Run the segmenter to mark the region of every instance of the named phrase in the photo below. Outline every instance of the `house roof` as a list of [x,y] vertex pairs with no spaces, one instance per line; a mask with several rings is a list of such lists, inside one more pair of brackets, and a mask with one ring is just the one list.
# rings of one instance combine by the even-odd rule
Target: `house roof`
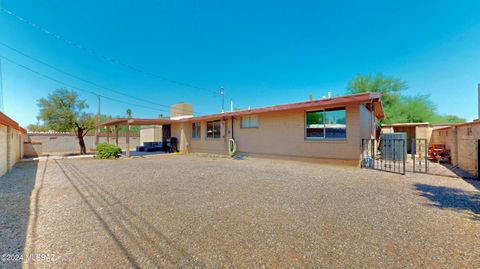
[[384,113],[383,106],[380,99],[380,94],[367,92],[367,93],[354,94],[330,98],[326,98],[317,100],[302,102],[280,105],[266,107],[253,109],[221,113],[195,117],[181,120],[190,122],[195,121],[199,121],[223,118],[235,117],[262,113],[295,110],[322,107],[327,107],[340,106],[355,103],[367,103],[371,102],[374,104],[376,116],[380,119],[384,118]]
[[178,122],[189,122],[210,120],[234,117],[273,112],[296,110],[323,107],[327,108],[328,107],[341,106],[356,103],[372,103],[375,110],[375,116],[380,119],[385,118],[383,107],[379,93],[372,93],[368,92],[366,93],[362,93],[322,99],[310,101],[286,104],[238,111],[221,113],[187,118],[175,120],[169,119],[134,119],[120,118],[111,120],[99,125],[102,126],[123,125],[127,124],[134,125],[157,125],[168,124]]
[[455,127],[459,127],[473,125],[480,124],[480,121],[479,120],[475,120],[475,121],[463,123],[459,123],[455,125]]
[[0,124],[7,126],[9,126],[17,130],[23,134],[26,134],[26,130],[23,128],[15,121],[6,115],[4,113],[0,112]]

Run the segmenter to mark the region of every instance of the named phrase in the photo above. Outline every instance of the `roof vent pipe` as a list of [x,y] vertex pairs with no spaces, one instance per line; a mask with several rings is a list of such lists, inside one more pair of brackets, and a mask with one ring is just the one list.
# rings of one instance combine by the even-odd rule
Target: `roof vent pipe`
[[329,90],[327,95],[329,99],[330,97],[331,99],[331,92]]

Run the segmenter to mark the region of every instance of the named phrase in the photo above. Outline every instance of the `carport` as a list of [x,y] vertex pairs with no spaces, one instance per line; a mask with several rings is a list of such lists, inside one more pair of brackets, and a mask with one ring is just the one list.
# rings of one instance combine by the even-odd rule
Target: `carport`
[[111,128],[115,129],[114,130],[115,145],[119,146],[118,145],[119,129],[120,126],[125,126],[125,130],[126,146],[125,151],[126,153],[126,157],[130,157],[130,148],[129,139],[130,135],[129,126],[142,126],[157,125],[161,125],[164,130],[169,130],[163,132],[163,136],[162,139],[164,143],[170,136],[170,126],[173,121],[169,119],[149,119],[127,118],[116,118],[102,123],[96,127],[100,127],[107,128],[107,143],[110,143],[110,136]]

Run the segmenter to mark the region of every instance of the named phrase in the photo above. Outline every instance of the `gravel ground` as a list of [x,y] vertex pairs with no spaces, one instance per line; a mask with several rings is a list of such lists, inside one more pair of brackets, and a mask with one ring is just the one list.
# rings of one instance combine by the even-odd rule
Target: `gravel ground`
[[475,268],[480,264],[480,184],[459,179],[418,174],[404,176],[374,171],[289,161],[253,159],[241,160],[208,157],[171,155],[144,159],[102,161],[98,160],[49,160],[47,167],[42,185],[35,212],[31,214],[25,255],[44,258],[25,263],[26,267],[73,268],[135,268],[174,267],[287,268],[296,267],[383,268],[387,267],[408,268]]
[[26,236],[29,214],[30,197],[34,186],[37,172],[41,173],[42,171],[38,169],[36,161],[28,163],[22,163],[15,166],[10,173],[0,177],[0,268],[21,268],[21,257],[24,247]]

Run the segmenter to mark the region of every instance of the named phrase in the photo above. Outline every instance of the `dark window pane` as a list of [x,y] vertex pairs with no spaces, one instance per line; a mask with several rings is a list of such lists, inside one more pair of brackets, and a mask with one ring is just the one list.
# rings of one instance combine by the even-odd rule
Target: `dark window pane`
[[313,112],[307,112],[306,115],[306,137],[317,138],[323,138],[324,136],[324,112],[322,111],[315,111]]
[[207,138],[220,138],[221,122],[219,121],[209,121],[211,122],[207,122]]

